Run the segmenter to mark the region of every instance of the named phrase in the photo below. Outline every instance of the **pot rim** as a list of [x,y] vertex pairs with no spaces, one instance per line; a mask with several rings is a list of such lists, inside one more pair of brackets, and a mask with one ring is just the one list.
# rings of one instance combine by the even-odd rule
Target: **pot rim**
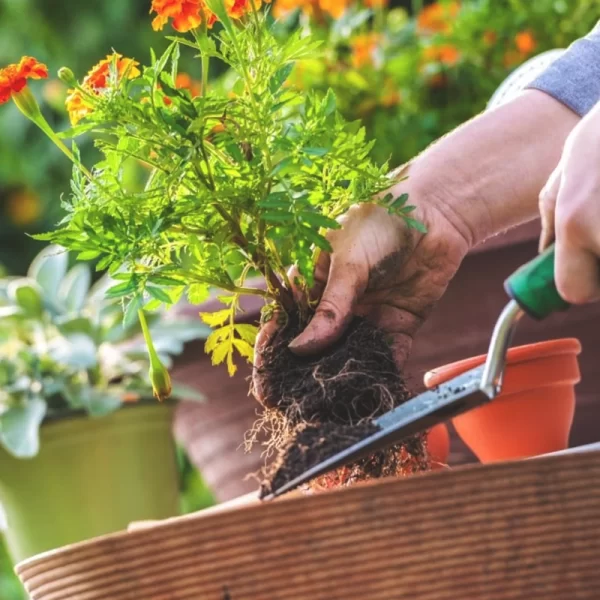
[[[580,341],[576,338],[558,338],[509,348],[507,355],[506,365],[515,365],[561,355],[579,355],[582,348]],[[473,368],[483,365],[488,354],[483,354],[450,363],[425,372],[424,382],[427,387],[433,387],[449,380]]]

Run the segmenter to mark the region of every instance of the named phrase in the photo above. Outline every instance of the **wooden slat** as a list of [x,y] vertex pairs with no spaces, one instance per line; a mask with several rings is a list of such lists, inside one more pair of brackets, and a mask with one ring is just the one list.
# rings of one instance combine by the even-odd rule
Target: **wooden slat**
[[600,587],[600,452],[486,466],[475,466],[398,480],[381,481],[314,496],[286,498],[270,503],[172,519],[153,528],[112,535],[35,557],[16,568],[33,600],[310,600],[381,600],[400,599],[421,600],[598,599]]

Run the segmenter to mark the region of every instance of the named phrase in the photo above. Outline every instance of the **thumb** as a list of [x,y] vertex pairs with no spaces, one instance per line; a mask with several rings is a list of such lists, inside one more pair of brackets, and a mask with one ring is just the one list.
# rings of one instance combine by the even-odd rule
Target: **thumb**
[[353,317],[353,311],[358,299],[364,291],[366,286],[366,278],[362,276],[359,268],[355,265],[344,263],[338,263],[334,254],[331,258],[331,262],[328,280],[314,315],[312,319],[303,332],[290,343],[289,347],[295,354],[302,355],[312,354],[323,350],[339,339],[343,334],[347,326]]

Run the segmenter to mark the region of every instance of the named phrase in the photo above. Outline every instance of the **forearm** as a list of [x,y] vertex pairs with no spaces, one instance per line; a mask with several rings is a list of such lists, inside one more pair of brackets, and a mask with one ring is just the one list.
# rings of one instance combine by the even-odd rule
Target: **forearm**
[[482,114],[452,132],[427,149],[410,164],[408,181],[398,184],[409,192],[425,212],[429,202],[444,214],[455,226],[471,248],[498,233],[534,218],[538,212],[538,195],[560,158],[565,139],[579,120],[578,115],[545,93],[535,90],[528,90],[512,101],[491,112]]

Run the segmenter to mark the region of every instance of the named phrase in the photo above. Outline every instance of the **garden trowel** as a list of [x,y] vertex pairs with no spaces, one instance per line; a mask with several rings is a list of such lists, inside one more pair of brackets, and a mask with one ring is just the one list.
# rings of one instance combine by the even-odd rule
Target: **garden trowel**
[[555,254],[553,245],[512,274],[505,282],[505,289],[511,299],[502,312],[494,328],[485,364],[475,368],[433,389],[421,394],[377,418],[373,422],[381,429],[316,465],[289,482],[274,489],[265,499],[274,498],[334,469],[346,465],[372,453],[398,443],[410,436],[425,431],[438,424],[494,400],[501,390],[506,356],[513,333],[520,318],[525,314],[540,321],[555,312],[567,309],[568,305],[558,293],[554,278],[554,266]]

